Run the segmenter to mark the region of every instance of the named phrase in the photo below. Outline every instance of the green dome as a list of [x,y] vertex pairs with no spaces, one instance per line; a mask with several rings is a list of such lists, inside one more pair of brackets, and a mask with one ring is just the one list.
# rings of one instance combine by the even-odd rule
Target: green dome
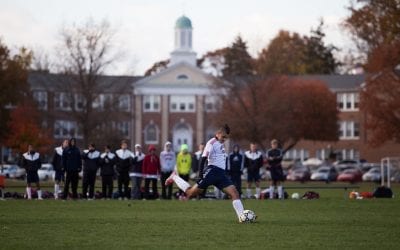
[[192,27],[191,20],[185,16],[181,16],[181,17],[177,19],[176,23],[175,28],[188,28],[192,29]]

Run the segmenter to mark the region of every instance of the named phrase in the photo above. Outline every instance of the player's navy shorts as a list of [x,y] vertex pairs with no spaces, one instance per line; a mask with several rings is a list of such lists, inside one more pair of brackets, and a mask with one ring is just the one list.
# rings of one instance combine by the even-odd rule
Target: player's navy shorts
[[35,170],[34,172],[27,172],[27,183],[35,183],[39,182],[39,179],[38,174]]
[[274,181],[284,181],[284,176],[282,166],[278,165],[280,166],[274,166],[270,168],[271,178]]
[[55,181],[64,181],[64,171],[58,170],[56,170],[55,173],[55,178],[54,176]]
[[222,169],[218,167],[211,165],[209,167],[208,165],[204,172],[203,178],[198,181],[197,183],[199,188],[206,190],[208,186],[213,185],[219,189],[222,190],[227,187],[233,184],[230,178],[226,175],[225,170]]
[[260,173],[259,175],[259,170],[255,171],[249,171],[247,177],[247,181],[250,182],[258,182],[261,178]]

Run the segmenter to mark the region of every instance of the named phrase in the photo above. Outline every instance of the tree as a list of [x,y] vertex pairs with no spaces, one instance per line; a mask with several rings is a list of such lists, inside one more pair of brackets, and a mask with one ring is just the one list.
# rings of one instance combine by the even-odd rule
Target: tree
[[154,63],[151,68],[147,69],[145,73],[145,76],[149,76],[160,72],[165,69],[166,69],[170,61],[171,60],[167,59],[165,60],[164,60]]
[[27,98],[24,103],[19,104],[16,108],[12,110],[10,115],[11,119],[8,123],[9,129],[9,133],[6,139],[6,146],[10,147],[18,152],[22,153],[26,151],[29,144],[33,145],[39,152],[43,153],[48,151],[49,147],[53,143],[50,135],[51,135],[50,131],[41,124],[40,114],[35,106],[33,101],[29,101],[30,98]]
[[222,77],[223,75],[223,69],[226,67],[225,62],[225,55],[227,50],[227,46],[226,48],[218,49],[214,51],[210,51],[208,52],[199,59],[197,63],[197,66],[201,68],[208,73],[212,74],[216,77]]
[[19,54],[12,56],[7,46],[3,44],[0,39],[0,113],[0,148],[3,141],[4,137],[8,132],[8,128],[7,123],[10,118],[10,112],[11,108],[19,104],[29,92],[29,87],[27,83],[28,71],[32,55],[31,52],[23,48],[20,49]]
[[365,64],[365,69],[369,73],[360,95],[360,106],[362,110],[366,112],[366,122],[365,126],[369,131],[368,141],[371,145],[378,146],[390,139],[400,143],[400,103],[398,99],[400,92],[400,76],[398,68],[400,64],[400,5],[398,0],[367,0],[354,2],[354,0],[349,8],[351,15],[345,20],[344,25],[351,33],[360,51],[366,59]]
[[321,20],[319,25],[316,29],[312,29],[309,36],[302,36],[296,32],[292,33],[288,31],[281,30],[275,38],[273,38],[269,45],[261,51],[256,62],[258,74],[262,75],[279,74],[289,74],[293,75],[308,74],[331,74],[335,72],[340,63],[335,59],[333,52],[338,49],[332,45],[326,45],[323,40],[325,36],[323,29],[323,20]]
[[[98,23],[90,19],[81,25],[73,25],[70,27],[66,27],[61,30],[61,44],[59,49],[60,55],[59,67],[64,78],[58,85],[58,90],[65,95],[68,104],[69,114],[73,121],[78,123],[78,130],[81,132],[85,146],[90,142],[108,143],[100,140],[99,135],[112,131],[118,131],[115,129],[117,121],[128,117],[129,112],[119,112],[118,107],[122,97],[131,90],[126,88],[130,82],[129,78],[126,79],[126,84],[117,84],[109,78],[102,76],[106,70],[117,60],[118,54],[112,52],[113,37],[115,33],[108,22],[104,20]],[[125,78],[114,78],[119,81],[123,81]],[[114,137],[121,138],[121,135],[117,133]],[[108,95],[103,94],[112,91],[112,94]]]
[[296,78],[282,77],[270,77],[262,79],[257,79],[254,77],[240,79],[236,83],[229,86],[229,92],[225,95],[221,95],[223,102],[221,110],[214,116],[217,123],[227,122],[232,128],[232,138],[236,140],[248,140],[253,141],[259,144],[264,148],[272,138],[276,138],[288,144],[295,144],[302,139],[318,141],[336,141],[338,136],[336,99],[335,95],[331,93],[325,84],[317,81],[307,81]]

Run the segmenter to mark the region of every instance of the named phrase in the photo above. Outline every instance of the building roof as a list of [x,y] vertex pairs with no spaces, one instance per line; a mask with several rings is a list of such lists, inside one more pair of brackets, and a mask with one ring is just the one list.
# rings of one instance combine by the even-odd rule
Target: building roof
[[182,17],[181,15],[181,17],[177,19],[176,23],[175,28],[186,29],[184,28],[188,29],[192,29],[192,25],[191,20],[187,17],[183,15]]
[[306,80],[319,80],[325,83],[331,90],[336,92],[343,91],[351,91],[359,89],[364,82],[365,82],[366,76],[365,74],[360,74],[358,75],[308,75],[296,76],[294,77]]
[[[32,90],[62,91],[64,87],[75,80],[74,76],[61,74],[55,74],[44,72],[31,71],[28,76],[28,82]],[[118,92],[125,91],[129,94],[132,90],[133,83],[137,81],[143,77],[131,76],[113,76],[99,75],[98,78],[99,88],[101,88],[103,93]]]

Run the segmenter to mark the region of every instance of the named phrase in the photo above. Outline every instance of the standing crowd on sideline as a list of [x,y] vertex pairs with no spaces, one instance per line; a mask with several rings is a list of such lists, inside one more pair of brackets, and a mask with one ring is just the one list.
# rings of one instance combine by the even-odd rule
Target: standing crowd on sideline
[[[150,199],[159,198],[168,200],[175,196],[180,199],[185,199],[186,193],[181,189],[174,195],[172,185],[166,185],[168,177],[176,173],[183,181],[188,182],[191,174],[197,175],[198,179],[202,179],[207,163],[202,160],[205,144],[201,143],[194,154],[190,154],[188,145],[182,143],[179,154],[175,154],[171,142],[165,142],[164,150],[157,154],[155,145],[150,145],[145,155],[140,144],[136,144],[133,151],[129,150],[127,141],[123,140],[119,148],[113,152],[110,146],[105,146],[103,152],[99,151],[93,143],[89,144],[87,149],[82,151],[77,147],[75,137],[62,142],[60,146],[54,149],[54,155],[51,162],[55,170],[54,183],[54,199],[76,199],[80,198],[90,200],[95,199],[95,187],[98,170],[100,170],[101,182],[101,198],[106,199],[117,198],[121,200],[130,199]],[[282,184],[284,177],[281,163],[285,152],[279,147],[279,143],[275,138],[271,143],[271,148],[264,154],[259,150],[256,143],[251,143],[249,150],[243,152],[238,144],[234,145],[231,153],[225,155],[225,173],[229,178],[238,192],[239,197],[260,199],[265,194],[270,198],[284,199]],[[32,199],[32,184],[36,184],[37,198],[41,200],[42,194],[37,171],[42,167],[39,153],[34,150],[33,146],[29,144],[27,152],[23,154],[20,165],[26,170],[27,176],[26,199]],[[261,191],[260,184],[260,170],[265,165],[271,174],[271,183],[268,189]],[[242,175],[245,168],[247,169],[247,183],[245,193],[242,193]],[[78,194],[79,175],[82,170],[82,195]],[[117,179],[117,192],[114,192],[114,179]],[[219,189],[215,188],[216,198],[222,193]],[[158,183],[159,179],[161,184],[161,195],[158,191]],[[207,189],[197,197],[204,197]],[[253,182],[255,186],[254,195],[252,188]]]

